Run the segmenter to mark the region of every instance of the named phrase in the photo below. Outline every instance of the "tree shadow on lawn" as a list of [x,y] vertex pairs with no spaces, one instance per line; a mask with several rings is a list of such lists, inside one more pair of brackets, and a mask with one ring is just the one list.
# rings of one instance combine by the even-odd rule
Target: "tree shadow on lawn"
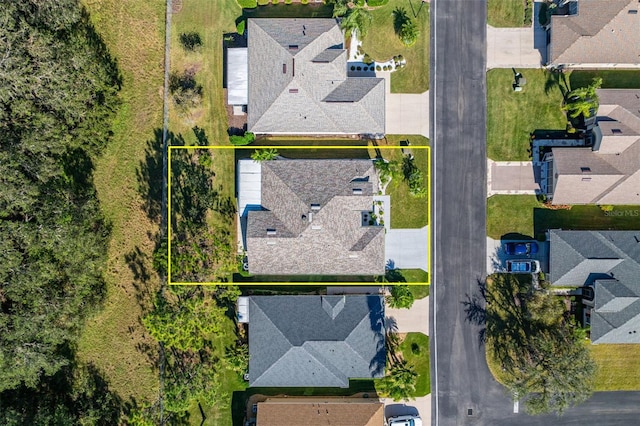
[[558,89],[562,95],[564,100],[567,94],[571,89],[570,83],[567,80],[566,76],[563,72],[557,71],[552,71],[550,72],[546,72],[546,79],[544,88],[545,94],[549,95],[554,89]]

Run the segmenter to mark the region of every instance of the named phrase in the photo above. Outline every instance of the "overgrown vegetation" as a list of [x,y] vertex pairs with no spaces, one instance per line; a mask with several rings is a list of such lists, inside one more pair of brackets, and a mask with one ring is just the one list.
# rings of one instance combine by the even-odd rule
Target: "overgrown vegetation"
[[87,12],[76,2],[41,1],[37,2],[4,2],[0,12],[0,112],[0,169],[2,188],[0,195],[0,336],[0,424],[48,423],[54,421],[67,424],[119,418],[123,403],[110,392],[101,372],[77,359],[75,349],[85,319],[97,310],[105,295],[104,271],[110,227],[102,215],[93,181],[94,163],[110,140],[112,120],[119,107],[117,93],[123,81],[116,63],[90,22]]
[[522,399],[526,398],[526,409],[531,414],[555,413],[560,414],[569,407],[586,401],[592,392],[596,369],[585,341],[586,333],[565,309],[561,299],[546,291],[534,290],[530,275],[496,274],[479,285],[479,294],[468,298],[465,304],[465,311],[470,322],[483,326],[479,336],[480,341],[486,344],[489,364],[494,367],[494,374],[512,393]]
[[195,51],[202,46],[202,40],[200,35],[198,32],[190,31],[192,32],[187,32],[180,34],[180,42],[183,48],[188,51]]
[[254,142],[255,141],[255,137],[254,133],[250,132],[245,132],[243,136],[235,135],[230,135],[229,140],[232,145],[238,146],[242,146],[250,144]]
[[270,161],[276,159],[279,155],[277,150],[274,148],[266,148],[262,149],[257,149],[251,154],[251,158],[255,161],[259,162],[266,161]]
[[399,308],[410,309],[414,302],[414,296],[410,289],[408,285],[402,284],[397,284],[389,287],[389,295],[386,299],[388,306],[392,308]]

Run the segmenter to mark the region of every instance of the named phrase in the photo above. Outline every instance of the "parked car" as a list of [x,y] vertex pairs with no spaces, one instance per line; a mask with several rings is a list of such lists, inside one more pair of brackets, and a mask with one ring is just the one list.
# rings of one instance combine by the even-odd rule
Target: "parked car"
[[401,416],[389,417],[387,420],[387,426],[422,426],[422,422],[420,416],[408,415],[403,415]]
[[505,252],[509,255],[521,255],[536,254],[538,251],[538,246],[536,242],[521,242],[519,243],[513,242],[505,244]]
[[540,265],[539,261],[535,260],[527,259],[523,259],[519,260],[508,260],[506,263],[507,268],[507,272],[512,273],[536,273],[540,272]]

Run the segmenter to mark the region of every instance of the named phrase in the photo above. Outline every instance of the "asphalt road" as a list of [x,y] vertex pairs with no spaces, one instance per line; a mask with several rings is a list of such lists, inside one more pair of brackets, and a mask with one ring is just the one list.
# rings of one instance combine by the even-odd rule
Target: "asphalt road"
[[550,416],[533,417],[523,414],[524,406],[515,415],[512,399],[493,378],[487,368],[483,346],[479,345],[478,328],[466,321],[463,303],[469,295],[477,294],[478,284],[486,275],[486,55],[486,2],[481,0],[431,0],[431,62],[430,107],[432,156],[434,167],[432,183],[433,217],[433,273],[431,294],[432,412],[432,425],[568,425],[587,424],[610,425],[631,425],[640,423],[640,392],[597,393],[586,403],[570,410],[562,417]]

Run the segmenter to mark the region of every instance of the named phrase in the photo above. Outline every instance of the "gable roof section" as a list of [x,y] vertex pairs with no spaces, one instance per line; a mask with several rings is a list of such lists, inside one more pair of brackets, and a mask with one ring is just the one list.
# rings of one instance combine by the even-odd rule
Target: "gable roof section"
[[629,9],[638,11],[639,5],[636,0],[579,0],[579,14],[566,16],[554,14],[551,18],[551,37],[549,53],[549,64],[563,64],[636,64],[640,62],[640,14],[629,13]]
[[249,345],[250,357],[249,368],[250,386],[289,387],[348,387],[349,378],[375,378],[383,376],[385,359],[384,334],[384,306],[382,296],[250,296],[249,309],[250,326],[249,335]]
[[257,426],[297,426],[301,425],[312,426],[324,426],[328,425],[343,426],[382,426],[384,422],[384,404],[376,399],[326,397],[322,398],[294,398],[288,397],[286,398],[268,398],[265,402],[258,402],[257,419]]
[[[596,151],[586,148],[553,148],[554,164],[558,175],[555,185],[553,199],[553,204],[640,204],[640,90],[612,89],[598,89],[600,103],[597,121],[602,137]],[[581,170],[585,167],[590,170],[586,173]]]
[[[344,39],[335,19],[279,19],[248,19],[249,80],[248,129],[256,133],[291,134],[384,134],[385,95],[383,78],[347,78],[347,53],[343,47]],[[325,99],[342,99],[339,102]]]
[[362,226],[362,212],[369,212],[373,206],[373,195],[378,193],[378,180],[372,160],[346,160],[275,160],[262,163],[261,197],[263,211],[248,211],[246,230],[247,242],[246,246],[250,273],[261,275],[283,274],[288,275],[384,275],[384,230],[382,226]]
[[591,313],[591,343],[640,343],[640,231],[574,231],[550,230],[550,268],[549,279],[555,286],[576,286],[593,285],[595,290],[594,308]]

